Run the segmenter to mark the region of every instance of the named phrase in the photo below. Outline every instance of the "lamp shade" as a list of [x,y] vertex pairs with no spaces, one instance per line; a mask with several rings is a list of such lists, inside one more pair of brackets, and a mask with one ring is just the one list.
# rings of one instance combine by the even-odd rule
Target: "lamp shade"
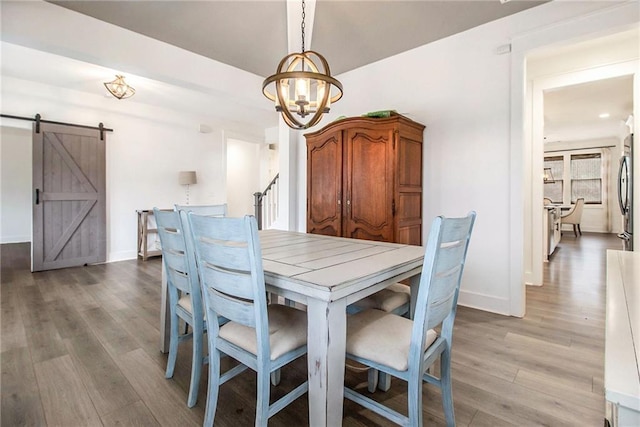
[[182,185],[189,185],[196,184],[197,180],[196,171],[180,171],[179,174],[179,184]]

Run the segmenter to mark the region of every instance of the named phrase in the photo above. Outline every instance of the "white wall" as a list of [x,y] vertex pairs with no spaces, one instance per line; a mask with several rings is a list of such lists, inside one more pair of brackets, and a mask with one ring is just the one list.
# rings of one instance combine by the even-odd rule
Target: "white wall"
[[[43,119],[97,126],[99,122],[115,131],[107,133],[107,181],[108,261],[135,258],[137,237],[136,209],[171,208],[176,203],[185,203],[185,188],[178,184],[178,172],[182,170],[197,170],[198,184],[190,187],[190,204],[210,204],[225,203],[227,198],[226,182],[226,160],[224,148],[224,129],[215,129],[210,133],[200,133],[197,125],[211,121],[205,116],[197,116],[177,110],[173,111],[139,103],[133,98],[122,101],[53,87],[3,76],[2,87],[2,110],[13,115],[32,117],[39,111]],[[31,217],[30,203],[14,207],[6,197],[4,187],[19,183],[27,191],[23,197],[30,198],[31,189],[24,184],[24,177],[5,173],[3,168],[3,189],[1,199],[3,210],[3,223],[2,240],[9,238],[5,231],[12,228],[13,221],[5,227],[4,218]],[[11,156],[5,158],[3,149],[3,164],[12,162],[31,175],[31,158],[18,159]],[[17,125],[17,120],[2,119],[2,127]],[[247,125],[248,134],[255,134],[256,130]]]
[[32,179],[31,168],[23,165],[31,165],[32,157],[32,136],[31,125],[25,122],[21,128],[17,128],[0,126],[0,219],[0,243],[26,242],[31,240],[31,227]]
[[233,139],[227,139],[227,159],[226,168],[227,172],[226,179],[228,192],[227,195],[228,215],[234,217],[238,217],[246,215],[252,215],[255,213],[253,192],[262,191],[259,186],[260,154],[260,145],[254,143]]
[[[493,22],[338,76],[345,89],[344,99],[332,106],[331,117],[359,115],[368,111],[394,109],[425,125],[423,228],[425,239],[431,219],[437,215],[460,216],[473,209],[478,215],[471,243],[459,303],[505,314],[523,315],[523,190],[522,185],[523,158],[512,148],[511,56],[496,54],[497,47],[510,43],[513,38],[553,24],[560,26],[562,22],[612,4],[581,2],[551,2],[505,19]],[[305,186],[298,186],[299,214],[304,212]],[[299,183],[306,180],[305,161],[299,156]],[[300,138],[299,146],[304,148],[304,141]],[[299,221],[299,230],[304,225]],[[524,80],[522,69],[520,79]]]

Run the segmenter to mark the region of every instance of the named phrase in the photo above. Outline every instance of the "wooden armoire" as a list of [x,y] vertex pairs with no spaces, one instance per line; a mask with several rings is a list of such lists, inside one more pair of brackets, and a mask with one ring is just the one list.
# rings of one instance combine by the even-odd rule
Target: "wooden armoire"
[[398,114],[385,118],[353,117],[336,121],[315,132],[306,134],[307,152],[307,232],[327,235],[420,245],[422,233],[422,147],[424,126]]

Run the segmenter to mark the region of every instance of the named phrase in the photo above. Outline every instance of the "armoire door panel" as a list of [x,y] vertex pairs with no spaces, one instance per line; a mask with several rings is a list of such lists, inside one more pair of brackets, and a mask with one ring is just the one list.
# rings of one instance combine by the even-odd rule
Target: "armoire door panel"
[[347,174],[349,178],[347,186],[347,213],[344,226],[349,236],[375,240],[386,240],[391,239],[393,234],[392,221],[393,183],[392,166],[392,134],[388,129],[382,130],[365,129],[367,131],[347,131],[347,155],[348,161]]
[[311,233],[340,236],[342,232],[341,228],[342,218],[342,133],[336,133],[308,150],[308,172],[309,176],[307,189],[308,199],[307,231]]
[[404,187],[408,186],[421,188],[422,184],[422,146],[421,142],[403,138],[401,138],[397,148],[398,154],[398,169],[397,167],[398,184],[400,187]]

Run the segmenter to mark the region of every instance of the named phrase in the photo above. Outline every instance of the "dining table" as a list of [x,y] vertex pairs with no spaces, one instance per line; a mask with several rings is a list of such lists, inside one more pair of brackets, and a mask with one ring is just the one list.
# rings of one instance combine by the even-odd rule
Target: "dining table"
[[[399,281],[408,280],[411,287],[411,312],[413,313],[424,258],[425,248],[421,246],[356,239],[298,232],[271,229],[259,231],[266,288],[268,293],[280,296],[306,310],[308,322],[307,345],[309,420],[311,426],[338,426],[342,424],[343,412],[347,311],[347,306]],[[163,277],[161,333],[161,351],[168,351],[168,321],[166,301],[166,282]]]

